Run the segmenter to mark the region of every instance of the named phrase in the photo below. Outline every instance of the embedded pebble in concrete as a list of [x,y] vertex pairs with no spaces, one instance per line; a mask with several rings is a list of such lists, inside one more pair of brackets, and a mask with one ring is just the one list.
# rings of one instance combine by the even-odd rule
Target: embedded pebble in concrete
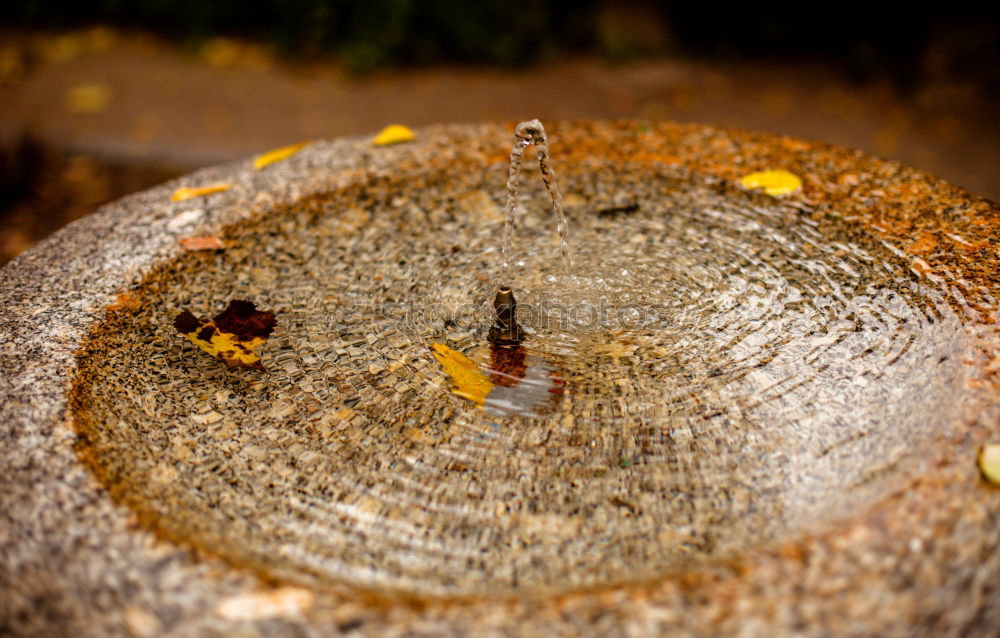
[[[423,131],[412,144],[373,150],[367,138],[315,144],[285,162],[254,173],[248,162],[195,175],[192,183],[231,182],[183,232],[224,239],[224,252],[183,252],[164,226],[188,209],[168,202],[176,184],[135,196],[53,238],[5,268],[0,396],[15,398],[0,405],[9,489],[0,494],[2,577],[13,635],[37,635],[56,626],[83,634],[150,630],[185,635],[364,632],[515,635],[897,633],[989,634],[1000,622],[1000,552],[995,531],[1000,493],[983,481],[974,458],[996,420],[996,207],[916,171],[845,151],[779,138],[692,127],[594,123],[549,127],[549,149],[572,226],[573,272],[565,274],[543,184],[522,187],[512,278],[526,330],[525,357],[497,357],[485,343],[503,223],[502,201],[511,126],[456,127]],[[279,325],[261,353],[267,373],[229,370],[172,332],[172,319],[182,308],[209,317],[237,297],[276,313]],[[493,386],[482,407],[458,395],[429,347],[436,342],[469,356]],[[780,199],[739,188],[740,175],[779,165],[804,178],[802,191]],[[263,617],[227,614],[233,603],[288,592],[309,604],[277,605]]]

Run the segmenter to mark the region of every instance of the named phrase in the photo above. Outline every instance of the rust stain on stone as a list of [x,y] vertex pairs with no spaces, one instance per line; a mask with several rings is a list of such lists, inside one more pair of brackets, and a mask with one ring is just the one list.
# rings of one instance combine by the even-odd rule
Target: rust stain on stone
[[910,253],[923,256],[934,252],[938,246],[938,242],[934,235],[930,233],[925,232],[920,234],[916,240],[908,246],[908,250]]

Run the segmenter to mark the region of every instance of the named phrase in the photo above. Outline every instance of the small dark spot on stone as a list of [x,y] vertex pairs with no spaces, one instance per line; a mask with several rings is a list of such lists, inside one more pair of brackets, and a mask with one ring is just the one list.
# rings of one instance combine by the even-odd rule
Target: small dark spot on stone
[[359,618],[355,618],[357,619],[352,619],[339,624],[337,626],[338,631],[343,632],[349,632],[359,628],[364,624],[364,620]]
[[634,516],[640,513],[639,507],[617,496],[614,496],[609,499],[610,503],[616,507],[627,509],[630,514]]
[[359,398],[357,397],[354,397],[347,399],[344,401],[344,405],[347,407],[353,408],[359,402]]
[[453,318],[448,318],[444,320],[444,327],[447,328],[453,328],[458,327],[458,325],[457,321]]
[[640,207],[638,203],[632,203],[627,205],[604,208],[597,211],[597,216],[603,218],[610,218],[632,214],[638,211]]

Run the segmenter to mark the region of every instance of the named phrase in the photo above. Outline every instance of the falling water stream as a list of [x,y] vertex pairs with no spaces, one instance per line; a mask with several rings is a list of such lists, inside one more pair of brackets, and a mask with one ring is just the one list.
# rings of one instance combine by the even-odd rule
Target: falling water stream
[[557,231],[559,239],[560,256],[565,274],[569,274],[571,270],[568,236],[568,222],[565,215],[561,196],[549,155],[548,139],[543,126],[539,120],[535,119],[519,123],[514,132],[515,142],[511,151],[510,158],[502,251],[500,286],[508,286],[510,282],[510,265],[513,253],[513,238],[516,216],[519,176],[523,160],[524,150],[531,145],[535,147],[543,182],[552,202],[552,207],[558,219]]
[[[421,188],[410,187],[409,176],[351,186],[226,229],[226,251],[183,255],[151,275],[134,293],[141,303],[98,334],[81,362],[74,415],[86,457],[113,494],[166,537],[296,583],[343,584],[423,595],[484,594],[557,591],[635,580],[753,550],[858,511],[922,472],[923,455],[967,395],[964,329],[942,291],[913,276],[907,261],[834,215],[813,218],[791,202],[733,188],[665,165],[559,166],[567,213],[574,223],[573,276],[568,278],[567,223],[542,127],[534,120],[518,126],[508,174],[506,214],[497,201],[507,167],[421,175]],[[226,369],[173,335],[172,318],[184,308],[209,316],[231,298],[248,298],[277,313],[279,326],[264,349],[265,375]],[[524,348],[496,353],[482,339],[493,318],[497,244],[503,228],[501,281],[518,290],[519,318],[531,335]],[[530,144],[537,150],[544,181],[518,184],[522,154]],[[561,259],[553,259],[549,207],[558,214]],[[517,256],[512,238],[517,209]]]

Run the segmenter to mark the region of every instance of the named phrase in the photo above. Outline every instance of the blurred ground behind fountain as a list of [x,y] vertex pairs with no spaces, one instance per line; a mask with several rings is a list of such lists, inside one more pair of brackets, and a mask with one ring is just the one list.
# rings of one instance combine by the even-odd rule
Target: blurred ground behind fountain
[[865,150],[929,171],[994,200],[1000,200],[1000,120],[1000,31],[996,10],[957,3],[928,15],[907,16],[888,9],[857,11],[840,4],[818,23],[796,4],[777,3],[763,16],[750,7],[721,10],[659,5],[655,2],[601,3],[528,2],[513,15],[499,2],[482,2],[477,10],[457,12],[447,2],[374,4],[367,9],[349,2],[251,3],[245,8],[227,3],[132,3],[127,9],[107,1],[80,5],[54,1],[23,3],[0,9],[0,265],[49,233],[109,201],[201,166],[223,162],[298,140],[369,133],[392,121],[417,126],[441,122],[623,117],[696,122],[777,132]]

